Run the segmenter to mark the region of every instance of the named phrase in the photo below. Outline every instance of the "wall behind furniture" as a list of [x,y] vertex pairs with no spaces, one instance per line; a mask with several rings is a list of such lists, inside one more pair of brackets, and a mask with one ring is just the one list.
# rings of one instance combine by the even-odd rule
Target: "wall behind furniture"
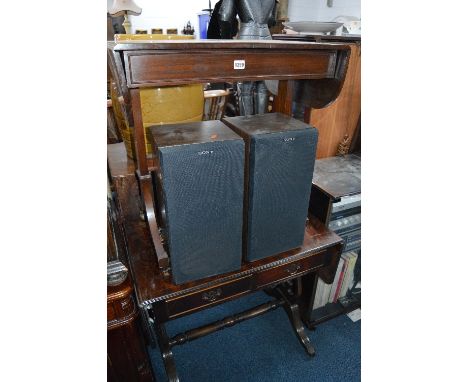
[[[148,29],[150,34],[152,28],[163,28],[165,33],[167,28],[177,28],[180,34],[188,20],[195,29],[195,38],[199,38],[199,32],[198,15],[203,9],[207,9],[209,5],[208,0],[175,0],[171,1],[161,0],[134,0],[142,9],[141,15],[137,16],[130,16],[131,22],[134,29]],[[212,7],[218,1],[212,0]]]
[[[140,29],[163,28],[164,30],[168,28],[178,28],[179,34],[188,20],[195,29],[195,38],[199,37],[198,13],[207,8],[209,4],[208,0],[175,0],[171,1],[155,0],[135,0],[136,4],[142,8],[142,13],[138,16],[130,16],[130,20],[133,30]],[[333,0],[333,7],[327,7],[327,0],[289,0],[288,14],[291,21],[330,21],[339,16],[350,16],[361,17],[361,0]],[[211,0],[212,9],[218,0]],[[108,0],[108,8],[112,5],[113,0]]]
[[327,7],[327,0],[289,0],[288,14],[290,21],[332,21],[335,17],[342,16],[353,16],[361,18],[361,0],[333,0],[333,7]]

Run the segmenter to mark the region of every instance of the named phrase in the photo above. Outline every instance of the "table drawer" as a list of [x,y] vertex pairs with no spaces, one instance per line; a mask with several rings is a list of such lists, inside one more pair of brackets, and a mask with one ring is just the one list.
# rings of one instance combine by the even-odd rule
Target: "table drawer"
[[[199,83],[217,81],[221,78],[227,80],[253,80],[274,78],[275,79],[292,79],[333,78],[337,59],[337,52],[332,50],[274,51],[250,51],[217,50],[215,55],[209,51],[191,51],[189,55],[175,51],[157,52],[124,52],[128,85],[130,88],[145,85],[161,86],[172,85],[181,81],[185,83]],[[277,60],[282,53],[287,54],[287,60]],[[240,71],[235,63],[242,63],[243,67]]]
[[165,302],[169,318],[174,318],[181,315],[198,310],[241,295],[250,292],[252,288],[252,274],[239,279],[221,284],[182,296],[166,300]]
[[286,280],[290,278],[294,278],[309,272],[314,269],[326,265],[326,250],[320,253],[275,267],[261,272],[257,274],[257,288],[262,287],[266,285],[275,283]]

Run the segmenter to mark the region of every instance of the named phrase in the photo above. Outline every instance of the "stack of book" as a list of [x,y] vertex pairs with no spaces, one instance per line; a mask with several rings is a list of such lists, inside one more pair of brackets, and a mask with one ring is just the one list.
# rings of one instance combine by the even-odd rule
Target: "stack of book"
[[317,284],[315,296],[313,305],[313,309],[316,309],[326,305],[328,303],[336,303],[339,298],[346,296],[349,289],[353,286],[354,280],[354,270],[357,260],[358,254],[354,252],[347,252],[341,256],[337,269],[334,280],[332,284],[326,284],[319,278]]

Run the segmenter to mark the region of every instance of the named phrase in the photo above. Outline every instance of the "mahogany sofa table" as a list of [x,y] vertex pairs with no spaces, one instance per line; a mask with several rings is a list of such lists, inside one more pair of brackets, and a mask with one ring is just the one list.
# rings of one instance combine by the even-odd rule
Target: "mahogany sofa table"
[[[168,276],[164,275],[158,267],[157,258],[151,243],[151,236],[146,221],[142,219],[137,178],[133,161],[127,158],[123,143],[108,145],[108,156],[109,172],[122,214],[129,255],[129,264],[133,277],[137,302],[144,316],[150,324],[148,327],[150,336],[158,341],[169,380],[178,381],[176,370],[171,348],[264,313],[282,306],[286,311],[297,336],[309,355],[314,355],[315,351],[305,333],[300,316],[303,301],[308,301],[308,296],[301,296],[300,276],[318,271],[323,278],[331,282],[342,250],[342,239],[313,217],[309,218],[302,247],[268,258],[249,263],[244,263],[239,271],[233,272],[179,285],[173,284]],[[235,315],[205,326],[168,338],[164,325],[167,321],[181,317],[245,295],[258,290],[265,290],[274,297],[271,301]],[[295,288],[291,288],[283,283],[289,280],[295,280],[297,284]]]
[[[342,248],[342,239],[312,216],[305,228],[304,242],[301,247],[269,258],[242,264],[241,270],[175,286],[171,281],[170,260],[161,238],[154,208],[154,199],[151,175],[154,165],[146,154],[143,122],[140,99],[141,88],[212,82],[239,81],[280,80],[274,103],[274,111],[290,115],[296,80],[307,80],[314,91],[310,104],[312,108],[322,108],[334,101],[340,93],[346,74],[350,52],[349,46],[337,43],[322,43],[269,41],[231,41],[221,40],[195,41],[160,41],[108,43],[108,63],[119,92],[123,99],[124,116],[134,129],[136,161],[128,160],[122,143],[108,146],[108,160],[109,176],[120,205],[128,248],[130,269],[133,277],[137,302],[148,322],[149,334],[158,341],[170,382],[178,381],[171,348],[282,306],[286,311],[298,337],[308,354],[313,355],[314,350],[304,330],[300,315],[302,297],[301,288],[301,276],[317,271],[325,282],[332,283]],[[168,321],[245,295],[258,290],[265,290],[274,297],[271,301],[246,311],[205,326],[168,338],[163,324]],[[285,284],[294,279],[293,288]]]

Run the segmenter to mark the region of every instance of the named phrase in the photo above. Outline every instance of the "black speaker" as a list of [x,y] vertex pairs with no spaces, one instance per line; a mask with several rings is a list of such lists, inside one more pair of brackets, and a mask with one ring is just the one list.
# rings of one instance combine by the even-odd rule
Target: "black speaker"
[[224,122],[245,139],[246,146],[244,208],[244,253],[247,261],[253,261],[277,254],[301,246],[303,242],[315,159],[318,134],[316,129],[300,121],[279,113],[269,113],[260,115],[223,118]]
[[153,175],[159,222],[165,232],[173,279],[174,284],[179,284],[240,269],[242,257],[242,240],[244,157],[244,140],[219,121],[204,121],[191,123],[151,127],[151,135],[156,161],[156,170]]

